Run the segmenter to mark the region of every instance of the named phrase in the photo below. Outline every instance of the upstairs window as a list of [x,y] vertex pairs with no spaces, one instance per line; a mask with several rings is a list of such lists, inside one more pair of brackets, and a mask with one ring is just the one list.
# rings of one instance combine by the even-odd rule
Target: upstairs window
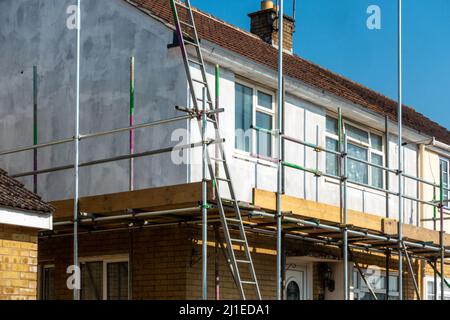
[[[449,160],[445,159],[440,159],[440,172],[442,173],[442,177],[443,187],[447,189],[449,188],[449,183],[450,179],[449,172],[450,165],[448,164],[450,163]],[[444,190],[444,200],[446,200],[450,199],[450,192]],[[450,206],[447,202],[443,205]]]
[[[384,166],[383,141],[382,136],[345,122],[344,129],[347,136],[347,152],[350,157],[374,164]],[[378,188],[384,188],[384,179],[383,170],[353,159],[348,159],[347,165],[349,181],[357,182]],[[327,116],[326,121],[326,148],[334,151],[338,151],[338,121],[334,118]],[[326,173],[336,176],[339,176],[339,156],[327,153],[326,164]]]
[[262,129],[272,131],[274,127],[274,99],[272,95],[258,88],[236,83],[235,88],[235,148],[250,154],[256,154],[263,157],[273,158],[273,136],[269,133],[251,129],[252,125]]

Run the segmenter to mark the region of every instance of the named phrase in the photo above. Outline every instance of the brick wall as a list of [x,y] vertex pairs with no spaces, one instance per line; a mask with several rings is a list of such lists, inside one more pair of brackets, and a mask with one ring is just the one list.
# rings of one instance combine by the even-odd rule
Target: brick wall
[[[278,45],[278,23],[275,10],[270,9],[268,10],[264,10],[250,14],[251,22],[251,32],[259,37],[264,41],[272,45]],[[293,35],[295,26],[292,18],[285,16],[283,26],[284,26],[283,33],[283,47],[285,50],[292,51],[293,45]]]
[[26,228],[4,225],[0,224],[0,300],[34,300],[37,296],[37,232]]
[[[202,282],[201,228],[192,226],[147,228],[133,231],[132,238],[129,231],[120,231],[79,235],[79,257],[84,258],[107,255],[128,254],[131,245],[133,251],[131,268],[133,275],[133,299],[200,299]],[[57,299],[71,299],[72,293],[66,286],[66,267],[72,264],[72,236],[66,237],[42,238],[39,242],[39,264],[55,264],[55,293]],[[259,234],[249,234],[248,238],[263,299],[274,299],[276,295],[276,265],[275,238]],[[210,228],[208,236],[208,298],[215,299],[215,275],[217,266],[220,282],[220,299],[239,299],[238,293],[221,249],[216,247],[214,230]],[[341,250],[289,239],[286,242],[286,251],[288,256],[313,256],[317,258],[339,259]],[[378,265],[383,271],[385,267],[385,256],[354,252],[355,256],[362,268],[372,265]],[[323,292],[321,278],[318,269],[318,263],[313,264],[313,298],[318,299]],[[412,281],[407,272],[405,263],[405,279],[404,284],[405,298],[410,299],[414,298],[414,289]],[[391,260],[391,272],[397,271],[397,261],[394,256]],[[416,273],[420,270],[418,261],[413,261]],[[253,290],[246,291],[248,299],[254,297]],[[249,274],[244,272],[243,277],[248,279]],[[335,277],[342,276],[336,273]]]
[[[185,226],[172,228],[150,228],[135,230],[131,233],[127,231],[122,231],[103,233],[82,234],[79,238],[79,259],[101,256],[122,255],[128,255],[130,246],[133,248],[133,258],[130,266],[133,275],[132,288],[132,299],[184,299],[186,295],[185,285],[187,264],[189,252],[189,244]],[[72,291],[67,288],[66,283],[67,277],[66,270],[68,266],[73,264],[72,237],[40,238],[39,265],[50,264],[55,265],[55,299],[72,299]]]

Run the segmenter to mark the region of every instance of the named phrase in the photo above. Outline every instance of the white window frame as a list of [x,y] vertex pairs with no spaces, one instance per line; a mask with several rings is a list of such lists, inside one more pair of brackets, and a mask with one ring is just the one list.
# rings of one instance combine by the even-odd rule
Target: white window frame
[[[355,275],[359,278],[361,282],[363,282],[358,271],[353,269],[352,280],[353,294],[357,294],[358,296],[362,293],[371,295],[369,288],[362,288],[356,287],[356,285],[353,280]],[[386,277],[386,271],[382,271],[381,276],[385,277],[385,281],[389,281],[389,277],[396,277],[398,281],[398,273],[392,272],[389,273],[388,277]],[[386,294],[386,290],[384,289],[374,289],[372,288],[375,294]],[[399,297],[399,294],[398,290],[396,291],[389,291],[389,297]]]
[[[272,117],[272,130],[276,130],[276,122],[277,110],[274,92],[260,86],[253,84],[241,79],[237,79],[235,82],[235,88],[238,84],[252,89],[252,125],[256,127],[256,116],[257,112],[263,113],[268,115]],[[258,155],[257,150],[257,137],[258,131],[254,129],[250,129],[251,131],[250,152],[238,149],[234,143],[234,149],[235,153],[243,156],[249,158],[254,158],[270,160],[275,158],[275,136],[271,134],[271,153],[270,158],[262,155]],[[272,110],[258,105],[258,91],[265,94],[272,96]],[[235,91],[236,94],[236,88]]]
[[[131,272],[130,268],[129,259],[129,255],[115,255],[111,256],[97,256],[82,258],[80,258],[79,262],[79,266],[81,269],[81,264],[85,263],[94,262],[103,262],[102,273],[102,280],[103,286],[102,290],[103,300],[107,300],[108,294],[107,289],[108,291],[107,274],[107,267],[109,263],[115,263],[126,262],[128,265],[128,280],[130,271]],[[129,290],[127,291],[127,297],[129,300]],[[130,285],[128,282],[128,290]]]
[[[450,188],[450,160],[446,158],[440,157],[439,160],[439,167],[440,167],[441,161],[446,162],[447,164],[447,180],[448,184],[446,188]],[[444,207],[446,208],[450,208],[450,203],[444,203]],[[447,194],[448,199],[450,199],[450,191],[448,191]],[[440,172],[440,168],[439,168],[439,172]],[[439,178],[440,180],[440,177]],[[445,194],[445,191],[444,192]]]
[[[434,292],[429,292],[428,289],[428,283],[430,282],[434,283],[434,276],[425,276],[423,282],[424,280],[424,288],[425,292],[424,293],[424,297],[427,301],[428,299],[428,295],[434,295]],[[441,280],[439,276],[437,278],[437,283],[435,284],[437,287],[437,291],[438,299],[436,300],[440,300],[441,298],[441,287],[440,289]],[[446,300],[450,300],[450,290],[446,291],[444,291],[444,299]],[[446,277],[447,282],[450,282],[450,279],[447,279]],[[446,286],[445,283],[444,286]]]
[[[343,120],[344,134],[347,129],[347,125],[352,126],[365,132],[368,134],[369,144],[351,137],[347,135],[347,143],[351,143],[362,148],[367,149],[368,155],[367,161],[372,164],[372,154],[378,155],[382,157],[382,166],[386,165],[385,164],[385,150],[386,146],[384,134],[381,133],[375,130],[365,128],[353,122],[347,120]],[[382,178],[382,184],[381,188],[372,184],[373,170],[375,167],[367,164],[368,168],[368,184],[363,184],[369,188],[377,188],[381,189],[385,188],[386,184],[385,177],[385,170],[379,169],[383,171]],[[372,134],[379,136],[382,140],[381,139],[382,146],[381,151],[376,149],[372,147]],[[324,145],[326,145],[326,137],[330,138],[336,141],[340,141],[338,135],[328,132],[325,127],[325,138]],[[325,116],[334,119],[337,121],[336,117],[330,114],[328,114]],[[349,180],[350,185],[353,181]],[[326,167],[325,170],[326,173]]]

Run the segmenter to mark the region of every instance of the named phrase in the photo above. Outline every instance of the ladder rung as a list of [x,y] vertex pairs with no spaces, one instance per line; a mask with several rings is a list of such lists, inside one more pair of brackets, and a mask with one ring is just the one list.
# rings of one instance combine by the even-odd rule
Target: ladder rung
[[183,3],[181,2],[175,1],[175,4],[188,10],[191,10],[191,8],[187,6]]
[[225,160],[217,158],[211,157],[211,160],[219,162],[225,162]]
[[241,239],[232,239],[231,237],[230,241],[232,242],[241,243],[246,243],[246,241]]
[[202,84],[207,85],[207,83],[205,81],[196,79],[192,79],[192,81],[198,83]]
[[226,178],[216,178],[216,180],[227,182],[231,182],[231,180]]
[[189,62],[197,65],[202,66],[203,64],[201,62],[190,59],[188,59]]
[[256,282],[252,281],[241,281],[242,284],[252,285],[256,285]]
[[190,45],[194,46],[199,47],[199,45],[191,41],[184,38],[183,37],[184,42]]
[[[201,102],[205,101],[201,98],[197,98],[196,100],[200,102]],[[208,104],[212,104],[212,102],[208,100],[207,102]]]
[[250,264],[251,264],[251,262],[247,260],[236,260],[237,263]]
[[192,25],[183,21],[180,20],[179,23],[180,21],[180,25],[181,24],[188,27],[194,28],[194,25]]

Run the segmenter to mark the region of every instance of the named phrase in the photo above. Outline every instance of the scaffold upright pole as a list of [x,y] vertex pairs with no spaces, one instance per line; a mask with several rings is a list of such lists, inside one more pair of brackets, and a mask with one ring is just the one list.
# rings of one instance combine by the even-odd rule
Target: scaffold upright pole
[[444,175],[443,167],[444,166],[440,165],[440,203],[439,207],[440,213],[440,245],[441,249],[440,254],[440,269],[441,279],[440,280],[441,299],[443,302],[445,295],[444,289],[445,279],[445,268],[444,270],[445,264],[445,241],[444,218],[444,189],[443,185],[444,178],[443,173]]
[[281,204],[282,182],[282,163],[283,159],[282,152],[282,125],[283,121],[282,117],[283,101],[283,30],[284,8],[284,1],[280,0],[278,10],[278,53],[278,108],[278,129],[277,140],[278,156],[277,179],[277,199],[276,203],[277,219],[276,218],[277,226],[277,272],[276,277],[277,287],[277,300],[282,300],[282,265],[281,267],[282,259],[282,219]]
[[[77,10],[76,29],[77,33],[76,56],[76,95],[75,118],[74,148],[74,187],[73,216],[74,222],[73,227],[74,231],[73,240],[73,262],[75,267],[79,266],[78,257],[78,221],[79,213],[78,215],[79,183],[79,146],[80,138],[79,140],[80,132],[80,57],[81,35],[81,0],[77,0]],[[80,300],[80,288],[74,287],[73,292],[73,300]],[[80,275],[76,275],[76,277],[80,277]]]
[[[130,61],[130,100],[129,119],[129,123],[130,127],[134,126],[135,122],[135,63],[135,58],[131,56]],[[130,157],[129,164],[129,190],[132,191],[134,190],[134,159]],[[129,139],[130,137],[129,145],[129,149],[130,155],[134,154],[135,150],[135,132],[132,128],[129,133]]]
[[[35,147],[38,143],[38,130],[37,109],[38,89],[38,85],[37,66],[33,66],[33,144]],[[33,149],[33,170],[37,172],[37,149]],[[36,174],[33,177],[33,192],[37,194],[37,180],[38,178]]]
[[397,113],[398,127],[398,241],[399,239],[398,248],[398,272],[399,294],[399,300],[403,300],[403,262],[402,251],[403,229],[403,175],[402,138],[402,0],[398,0],[398,109]]
[[207,289],[207,232],[208,228],[207,223],[207,210],[208,206],[207,197],[207,173],[208,165],[207,154],[208,142],[206,138],[207,123],[206,104],[206,88],[203,88],[202,97],[202,124],[201,128],[202,142],[202,296],[203,300],[208,300]]

